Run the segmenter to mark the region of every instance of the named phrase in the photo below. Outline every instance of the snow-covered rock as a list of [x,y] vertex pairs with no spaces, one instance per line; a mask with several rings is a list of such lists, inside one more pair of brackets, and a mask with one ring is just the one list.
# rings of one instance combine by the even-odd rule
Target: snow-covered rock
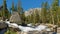
[[10,22],[11,21],[6,21],[5,24],[6,22],[9,26]]
[[8,27],[17,28],[18,28],[18,25],[15,23],[10,23],[10,21],[6,21],[4,22],[8,24]]
[[32,23],[28,24],[26,25],[28,26],[32,26]]
[[28,16],[34,13],[35,11],[36,13],[36,9],[38,13],[41,14],[41,8],[32,8],[27,11],[25,11],[25,16]]
[[15,23],[11,23],[10,22],[9,27],[15,28],[18,28],[18,25]]
[[35,29],[39,31],[46,29],[47,26],[43,25],[40,25],[35,28]]
[[47,28],[46,31],[51,31],[51,29],[49,28]]

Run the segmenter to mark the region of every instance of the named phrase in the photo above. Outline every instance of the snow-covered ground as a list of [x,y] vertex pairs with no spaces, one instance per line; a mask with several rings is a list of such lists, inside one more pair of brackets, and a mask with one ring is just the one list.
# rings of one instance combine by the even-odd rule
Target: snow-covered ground
[[[34,28],[30,27],[25,26],[27,27],[25,27],[20,25],[18,25],[15,23],[11,23],[8,21],[5,22],[7,23],[9,27],[15,28],[19,28],[20,30],[25,32],[34,31],[42,31],[43,30],[50,31],[50,29],[46,27],[48,27],[49,26],[41,25],[40,25]],[[31,26],[30,23],[29,26]]]

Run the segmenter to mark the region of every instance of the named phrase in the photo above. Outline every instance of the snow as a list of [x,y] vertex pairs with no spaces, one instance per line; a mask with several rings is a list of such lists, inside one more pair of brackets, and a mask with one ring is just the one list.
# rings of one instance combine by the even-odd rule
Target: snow
[[40,25],[35,28],[35,29],[39,31],[46,29],[47,26],[43,25]]
[[40,25],[35,28],[29,27],[18,26],[20,27],[18,28],[25,32],[34,31],[41,31],[45,29],[47,30],[51,30],[50,29],[46,29],[47,27],[48,26]]
[[32,23],[28,24],[26,25],[28,26],[32,26]]
[[25,32],[32,31],[33,31],[34,28],[28,27],[19,26],[19,30],[20,29]]
[[11,24],[9,23],[11,22],[7,21],[4,23]]
[[39,26],[36,27],[39,28],[45,29],[47,26],[43,25],[39,25]]
[[9,27],[18,28],[18,25],[15,23],[10,23]]
[[8,21],[4,22],[7,23],[9,27],[18,28],[18,25],[15,23],[10,23],[10,21]]
[[[46,27],[48,27],[49,26],[41,25],[40,25],[34,28],[30,27],[25,26],[27,27],[25,27],[20,25],[18,25],[15,23],[11,23],[8,21],[5,22],[7,23],[9,27],[15,28],[19,28],[20,30],[24,32],[35,31],[40,31],[45,30],[50,31],[50,29]],[[31,26],[31,24],[27,24],[30,26]]]
[[51,31],[50,28],[47,28],[46,31]]

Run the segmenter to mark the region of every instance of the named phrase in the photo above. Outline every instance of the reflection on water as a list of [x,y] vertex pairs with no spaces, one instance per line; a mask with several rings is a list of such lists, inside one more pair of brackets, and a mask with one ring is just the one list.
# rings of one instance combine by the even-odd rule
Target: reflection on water
[[0,34],[4,34],[7,30],[8,29],[2,29],[1,31],[0,29]]

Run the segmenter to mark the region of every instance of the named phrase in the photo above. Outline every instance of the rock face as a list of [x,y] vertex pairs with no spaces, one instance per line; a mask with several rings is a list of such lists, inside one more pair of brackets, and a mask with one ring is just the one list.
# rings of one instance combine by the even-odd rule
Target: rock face
[[19,12],[13,12],[10,18],[10,22],[17,23],[18,25],[21,21],[20,17],[18,13]]
[[25,16],[28,16],[34,13],[35,11],[36,13],[36,9],[38,13],[41,14],[41,8],[32,8],[27,11],[25,11]]

